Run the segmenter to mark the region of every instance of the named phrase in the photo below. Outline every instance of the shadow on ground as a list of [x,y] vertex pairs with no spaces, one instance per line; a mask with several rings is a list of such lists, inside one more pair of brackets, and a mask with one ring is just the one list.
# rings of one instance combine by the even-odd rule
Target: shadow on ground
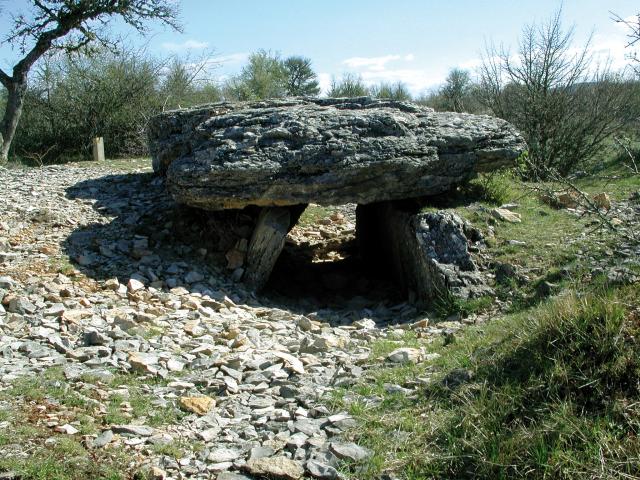
[[[177,204],[166,192],[163,179],[149,173],[112,174],[82,181],[66,189],[67,199],[85,201],[92,206],[93,214],[64,241],[63,248],[75,267],[88,277],[97,280],[116,278],[124,284],[133,276],[164,290],[180,285],[193,293],[211,290],[226,294],[236,302],[276,307],[304,314],[326,309],[350,310],[349,322],[371,315],[372,310],[384,304],[392,305],[403,301],[395,286],[359,259],[355,245],[344,245],[349,254],[343,261],[311,263],[312,253],[302,247],[287,245],[264,292],[258,295],[246,291],[243,286],[232,281],[230,271],[226,269],[225,253],[234,246],[238,239],[249,235],[252,227],[251,217],[242,211],[206,212]],[[345,323],[345,316],[328,315],[329,319],[341,318],[340,322]]]

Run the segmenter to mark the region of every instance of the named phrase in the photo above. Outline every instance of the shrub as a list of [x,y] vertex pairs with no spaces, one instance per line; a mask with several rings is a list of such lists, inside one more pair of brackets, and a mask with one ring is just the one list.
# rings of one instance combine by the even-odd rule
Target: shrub
[[370,95],[370,90],[364,82],[361,77],[348,73],[343,75],[339,81],[335,78],[332,79],[330,88],[327,94],[330,97],[358,97]]
[[515,58],[508,49],[487,46],[481,68],[481,99],[494,114],[511,122],[522,132],[529,146],[529,164],[525,174],[530,179],[547,178],[549,168],[566,175],[592,158],[604,148],[607,139],[620,130],[633,118],[632,99],[634,90],[623,76],[612,73],[606,64],[594,72],[592,58],[589,53],[589,43],[576,50],[573,45],[573,29],[563,30],[559,11],[546,24],[525,26]]

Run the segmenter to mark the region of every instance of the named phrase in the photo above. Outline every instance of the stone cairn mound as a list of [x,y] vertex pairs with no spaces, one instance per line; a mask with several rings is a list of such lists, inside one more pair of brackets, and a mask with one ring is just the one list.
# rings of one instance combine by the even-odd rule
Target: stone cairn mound
[[176,201],[205,210],[244,209],[254,212],[255,225],[244,260],[245,268],[235,274],[256,291],[264,287],[284,246],[287,235],[309,203],[324,205],[357,204],[357,237],[363,255],[388,265],[396,280],[417,303],[425,302],[446,291],[465,297],[482,293],[483,289],[467,247],[468,226],[456,215],[444,212],[419,214],[428,196],[441,195],[479,173],[510,165],[526,148],[523,139],[509,123],[494,117],[454,113],[440,113],[412,103],[361,98],[303,98],[235,103],[224,102],[164,113],[153,118],[149,126],[149,142],[155,172],[166,177],[167,188]]

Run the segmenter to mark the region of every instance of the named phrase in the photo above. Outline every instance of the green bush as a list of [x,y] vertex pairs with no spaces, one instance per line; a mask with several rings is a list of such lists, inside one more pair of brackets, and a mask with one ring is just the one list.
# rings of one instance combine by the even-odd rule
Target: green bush
[[298,56],[292,56],[282,60],[279,54],[264,50],[260,50],[250,54],[248,64],[244,66],[240,74],[233,77],[226,82],[223,89],[225,98],[232,100],[257,100],[271,98],[280,98],[288,96],[313,96],[318,94],[320,90],[316,74],[312,68],[310,59]]
[[330,97],[358,97],[370,95],[370,90],[364,82],[361,77],[349,73],[342,76],[340,80],[333,78],[331,82],[330,88],[327,94]]
[[169,64],[140,52],[100,50],[89,55],[58,55],[45,59],[33,73],[26,96],[23,114],[13,145],[13,156],[36,163],[50,163],[77,158],[90,158],[92,139],[97,136],[104,136],[106,156],[111,157],[131,157],[147,155],[146,125],[149,118],[165,109],[188,106],[219,100],[222,96],[215,84],[197,82],[196,74],[187,63],[176,60]]

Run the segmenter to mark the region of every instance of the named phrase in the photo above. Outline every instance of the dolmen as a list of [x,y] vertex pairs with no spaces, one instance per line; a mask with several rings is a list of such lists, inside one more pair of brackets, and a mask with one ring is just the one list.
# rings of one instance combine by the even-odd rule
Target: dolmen
[[284,245],[286,236],[308,204],[333,205],[356,203],[357,237],[362,255],[388,265],[398,283],[420,304],[446,292],[466,297],[478,294],[476,268],[468,250],[469,226],[453,213],[443,212],[419,213],[429,197],[444,194],[482,172],[512,165],[526,148],[524,140],[508,122],[489,116],[435,111],[426,107],[407,102],[359,98],[299,98],[244,102],[224,102],[162,113],[151,120],[148,131],[154,171],[166,177],[167,189],[177,202],[205,210],[248,209],[255,212],[255,227],[249,242],[241,278],[251,288],[258,290],[264,287]]

